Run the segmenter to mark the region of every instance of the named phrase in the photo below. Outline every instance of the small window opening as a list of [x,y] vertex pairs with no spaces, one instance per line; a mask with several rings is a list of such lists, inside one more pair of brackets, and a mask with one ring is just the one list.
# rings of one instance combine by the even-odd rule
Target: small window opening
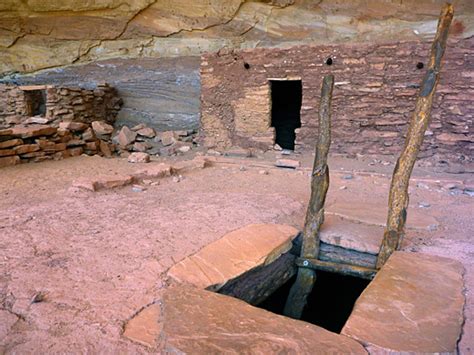
[[420,70],[424,68],[424,64],[422,62],[418,62],[416,66],[416,68]]
[[295,146],[295,137],[296,139],[295,129],[301,127],[300,113],[302,102],[302,84],[301,80],[270,80],[271,96],[271,100],[272,104],[271,109],[271,126],[275,128],[275,143],[279,145],[282,149],[294,150]]
[[40,116],[44,117],[46,113],[46,90],[29,90],[24,92],[27,108],[27,112],[28,116]]
[[330,57],[326,59],[325,64],[328,64],[326,65],[331,66],[333,63],[333,59]]
[[[351,313],[354,305],[357,299],[370,282],[369,280],[362,279],[329,272],[317,271],[317,279],[313,289],[307,300],[307,304],[303,312],[301,320],[317,325],[333,332],[340,333]],[[296,275],[282,286],[257,307],[279,314],[283,314],[284,307],[290,290],[295,281]]]
[[246,62],[244,62],[244,68],[248,70],[249,68],[250,70],[250,64]]

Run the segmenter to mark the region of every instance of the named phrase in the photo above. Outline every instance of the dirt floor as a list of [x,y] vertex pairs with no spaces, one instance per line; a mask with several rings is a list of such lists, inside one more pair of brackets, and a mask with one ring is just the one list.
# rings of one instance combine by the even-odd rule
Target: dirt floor
[[[172,265],[228,232],[251,223],[285,223],[301,228],[309,195],[309,174],[312,158],[310,153],[289,157],[302,161],[302,168],[296,170],[273,168],[274,153],[258,158],[232,159],[205,169],[187,172],[179,182],[170,178],[159,179],[159,185],[148,185],[143,192],[129,186],[96,192],[71,189],[72,181],[79,177],[92,177],[100,174],[129,173],[139,168],[123,159],[106,159],[98,157],[79,157],[56,162],[21,165],[0,170],[0,353],[148,353],[147,349],[122,337],[123,326],[140,308],[157,300],[166,284],[165,273]],[[460,353],[474,353],[474,249],[472,241],[474,226],[472,222],[473,198],[462,189],[472,185],[473,175],[435,173],[425,168],[417,168],[411,186],[411,198],[408,221],[410,225],[410,210],[436,219],[438,225],[423,229],[409,229],[402,249],[450,257],[461,261],[465,267],[466,294],[467,298],[463,336],[459,344]],[[367,159],[348,159],[334,156],[330,158],[331,184],[327,202],[328,208],[342,204],[353,206],[354,212],[363,216],[373,210],[385,208],[393,162]]]

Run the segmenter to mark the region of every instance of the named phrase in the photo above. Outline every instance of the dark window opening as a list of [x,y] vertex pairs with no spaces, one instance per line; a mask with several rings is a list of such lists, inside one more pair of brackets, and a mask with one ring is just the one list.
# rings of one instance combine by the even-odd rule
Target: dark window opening
[[30,90],[24,91],[26,102],[27,108],[27,112],[28,116],[45,116],[46,112],[46,90]]
[[419,69],[420,70],[424,68],[424,64],[422,62],[418,62],[416,66],[418,70]]
[[333,59],[330,57],[326,59],[325,64],[327,64],[329,66],[333,64]]
[[[317,325],[333,332],[340,333],[343,327],[351,313],[356,300],[371,281],[367,280],[328,272],[317,271],[317,279],[313,289],[308,298],[308,302],[303,312],[301,320]],[[282,314],[289,291],[296,278],[294,277],[276,291],[262,303],[258,307],[278,314]]]
[[275,143],[284,149],[294,150],[295,144],[295,129],[301,127],[300,113],[302,101],[302,84],[301,80],[274,80],[270,82],[272,106],[271,111],[271,126],[275,128]]
[[250,70],[250,64],[246,62],[244,64],[244,68],[248,70],[249,68]]

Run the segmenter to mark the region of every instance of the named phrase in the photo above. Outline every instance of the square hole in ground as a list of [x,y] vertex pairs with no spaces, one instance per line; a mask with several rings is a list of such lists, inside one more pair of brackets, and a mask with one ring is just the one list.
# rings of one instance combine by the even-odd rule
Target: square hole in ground
[[[317,279],[313,289],[308,298],[308,302],[303,312],[301,320],[311,323],[336,333],[340,333],[350,314],[357,299],[370,282],[370,280],[321,271],[317,271]],[[278,289],[257,307],[270,311],[277,314],[283,315],[283,310],[290,290],[296,279],[296,275]]]

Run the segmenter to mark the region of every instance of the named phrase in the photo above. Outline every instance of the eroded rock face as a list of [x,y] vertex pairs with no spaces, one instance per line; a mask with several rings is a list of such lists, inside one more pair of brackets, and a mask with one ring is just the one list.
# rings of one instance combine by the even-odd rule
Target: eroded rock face
[[[161,57],[198,55],[206,51],[217,51],[222,48],[245,48],[259,46],[284,46],[302,43],[334,43],[348,41],[388,41],[431,37],[434,33],[437,19],[442,2],[408,0],[403,2],[354,0],[349,2],[274,0],[223,0],[219,1],[197,0],[192,2],[185,0],[170,1],[144,0],[130,1],[108,0],[92,1],[12,0],[0,3],[0,18],[2,25],[0,32],[0,46],[2,53],[0,72],[30,72],[40,69],[110,58],[132,58],[146,56]],[[474,4],[468,0],[455,2],[457,16],[453,27],[453,35],[468,37],[474,33],[473,22]]]

